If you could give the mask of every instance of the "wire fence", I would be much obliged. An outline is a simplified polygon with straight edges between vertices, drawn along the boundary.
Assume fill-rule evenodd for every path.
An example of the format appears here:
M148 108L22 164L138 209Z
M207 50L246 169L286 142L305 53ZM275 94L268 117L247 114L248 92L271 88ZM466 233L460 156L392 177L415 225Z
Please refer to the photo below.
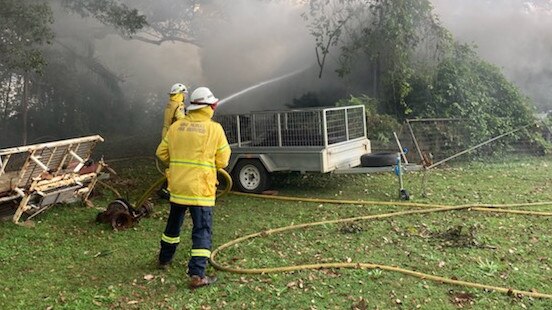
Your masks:
M544 144L550 144L552 140L552 130L542 122L528 124L474 141L473 129L468 120L448 118L434 119L415 119L407 120L396 133L398 140L391 135L387 135L387 142L375 139L368 134L371 139L373 152L396 152L400 151L399 145L407 151L406 157L409 163L416 163L428 166L453 161L468 161L472 159L489 156L506 155L513 156L528 155L537 156L545 154Z

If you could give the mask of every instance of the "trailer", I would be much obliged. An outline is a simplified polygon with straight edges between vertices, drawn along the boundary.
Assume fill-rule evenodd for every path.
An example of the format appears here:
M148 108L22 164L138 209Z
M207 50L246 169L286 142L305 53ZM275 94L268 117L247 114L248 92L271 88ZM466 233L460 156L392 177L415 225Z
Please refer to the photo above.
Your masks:
M232 155L227 170L232 174L234 182L240 191L252 193L260 193L269 187L270 173L282 171L294 171L302 173L311 172L327 173L350 169L359 166L361 156L371 152L371 144L366 135L366 127L365 108L361 105L354 106L311 108L276 111L264 111L235 115L216 115L215 120L219 122L223 127L232 150Z

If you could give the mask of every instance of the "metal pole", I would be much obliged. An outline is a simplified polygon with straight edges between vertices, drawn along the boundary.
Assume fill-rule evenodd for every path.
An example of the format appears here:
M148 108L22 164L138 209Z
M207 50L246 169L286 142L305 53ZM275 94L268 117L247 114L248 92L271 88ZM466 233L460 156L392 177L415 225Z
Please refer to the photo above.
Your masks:
M399 193L403 188L402 169L401 161L399 157L397 159L398 174L397 172L399 179L399 184L400 186Z
M281 121L281 117L280 113L277 113L277 123L278 141L278 146L282 147L282 134Z
M328 139L327 122L327 117L326 110L322 110L323 116L322 122L323 138L324 147L327 147L328 145Z
M363 125L363 137L366 138L367 136L367 126L366 121L367 123L365 109L364 105L361 105Z
M344 110L344 115L346 134L346 141L349 141L349 130L348 115L347 111L349 110L345 109Z
M406 165L407 163L408 165L408 161L404 152L401 144L396 133L397 132L393 132L393 134L398 146L402 157Z
M4 159L4 161L2 161L2 155L0 155L0 176L4 174L9 160L11 156L11 154L7 154Z
M441 121L458 121L463 120L460 118L424 118L420 119L408 119L407 122L429 122L434 121L432 122Z
M40 161L36 156L32 155L31 154L30 159L33 161L45 171L48 171L49 169L46 165L41 162Z
M410 132L411 136L413 140L419 156L421 161L423 162L423 156L417 140L415 136L412 128L410 124L410 120L407 120L406 122Z
M252 141L255 141L257 139L256 122L255 114L251 114L251 127Z
M57 146L63 146L78 143L92 142L99 141L103 142L105 140L101 136L97 135L89 136L80 138L76 138L64 140L45 143L16 147L4 149L0 149L0 155L14 154L15 153L29 152L40 149L51 148Z
M236 129L237 137L238 147L241 147L241 129L240 116L238 115L236 115Z

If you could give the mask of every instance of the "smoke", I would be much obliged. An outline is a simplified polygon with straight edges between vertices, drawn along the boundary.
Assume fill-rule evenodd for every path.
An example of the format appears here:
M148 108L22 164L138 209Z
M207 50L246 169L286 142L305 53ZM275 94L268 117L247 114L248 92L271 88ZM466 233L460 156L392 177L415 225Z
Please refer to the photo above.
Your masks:
M198 38L198 45L175 42L165 42L159 45L124 39L112 32L104 34L105 26L92 19L83 19L74 15L63 13L56 15L56 32L63 37L90 37L94 44L94 57L123 79L122 88L135 100L156 94L153 101L157 101L158 114L164 106L168 89L175 82L185 83L191 92L198 86L208 86L217 97L222 99L264 81L272 80L296 71L310 68L315 64L314 42L301 16L305 8L290 1L216 0L201 6L210 16ZM334 84L327 80L317 78L313 68L285 79L275 81L254 89L232 99L219 109L219 113L239 113L259 110L283 108L308 91L327 90ZM159 1L156 5L169 5L171 1ZM128 1L128 5L133 7L134 1Z
M214 91L216 96L222 99L264 81L271 80L305 68L314 63L314 52L313 41L301 17L302 8L283 1L232 0L230 5L227 1L219 1L218 5L224 8L224 18L210 28L207 36L202 39L204 43L200 53L202 66L206 84ZM290 76L289 79L276 80L266 85L262 85L228 101L219 111L223 113L236 113L267 109L277 109L292 101L293 97L308 90L306 80L315 79L314 74L309 78L306 73L296 76Z
M127 104L125 108L135 121L133 125L139 128L151 128L151 124L146 123L152 120L161 125L163 114L163 110L168 98L168 92L172 84L179 82L189 85L189 83L200 84L202 76L197 46L175 42L167 42L160 45L146 43L141 41L124 39L112 28L104 25L92 18L84 18L54 5L54 22L53 29L57 35L52 48L61 49L65 46L86 57L91 56L101 65L119 78L119 85L123 92L126 102L116 102L120 105Z
M89 43L93 45L92 53L94 58L109 69L123 80L122 87L130 91L148 92L158 90L166 94L172 84L183 81L188 77L201 77L201 70L197 61L198 57L197 47L188 44L169 42L160 45L150 44L135 40L127 40L122 38L112 29L91 18L82 18L75 14L68 14L65 10L55 7L55 17L54 30L56 34L56 40L71 46L82 53Z
M479 54L486 60L502 68L506 76L522 89L524 93L532 98L539 110L552 110L552 31L552 1L546 0L521 1L517 0L482 0L431 0L435 7L435 12L439 15L443 25L451 31L456 38L462 42L476 44Z
M305 8L290 1L235 0L231 1L215 0L200 8L217 10L204 25L205 29L198 37L198 45L175 42L165 42L159 45L121 38L112 30L106 32L105 26L91 18L86 19L57 9L55 28L58 40L66 43L73 38L80 38L81 42L92 41L94 57L122 79L122 87L131 105L146 105L150 113L161 118L169 87L176 82L184 83L192 90L199 86L208 86L217 97L222 99L249 88L263 81L268 81L307 68L301 73L257 87L228 101L219 108L219 113L240 113L255 110L281 109L307 92L319 93L329 103L343 92L344 85L351 82L337 79L331 65L327 65L323 79L318 79L313 40L301 16ZM481 57L502 68L508 78L514 82L543 109L552 109L552 69L552 32L548 31L552 25L551 1L487 0L431 0L444 25L461 41L476 44ZM150 2L128 0L127 4L132 7L141 3L152 6ZM154 5L161 11L158 6L170 6L171 0L157 1Z

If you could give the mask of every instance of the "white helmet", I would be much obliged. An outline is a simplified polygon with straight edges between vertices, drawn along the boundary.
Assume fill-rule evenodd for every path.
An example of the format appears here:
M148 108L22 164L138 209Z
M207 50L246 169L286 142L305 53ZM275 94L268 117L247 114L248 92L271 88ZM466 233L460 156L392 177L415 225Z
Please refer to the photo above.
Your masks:
M193 91L190 97L190 104L187 109L188 111L200 109L209 105L217 103L219 99L215 97L208 87L199 87Z
M170 90L170 94L188 93L186 86L184 84L180 83L177 83L173 85Z

